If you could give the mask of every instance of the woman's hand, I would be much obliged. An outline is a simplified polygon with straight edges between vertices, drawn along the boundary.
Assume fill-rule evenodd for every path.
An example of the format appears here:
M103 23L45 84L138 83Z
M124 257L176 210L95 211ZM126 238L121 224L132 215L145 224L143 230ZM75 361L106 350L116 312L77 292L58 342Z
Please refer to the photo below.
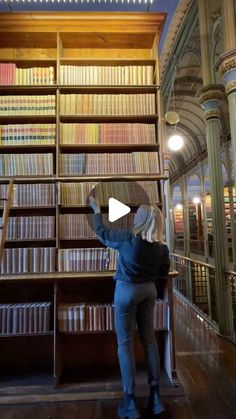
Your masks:
M91 197L90 195L89 200L90 205L94 212L96 214L101 212L100 209L100 205L98 200L96 200L92 195Z

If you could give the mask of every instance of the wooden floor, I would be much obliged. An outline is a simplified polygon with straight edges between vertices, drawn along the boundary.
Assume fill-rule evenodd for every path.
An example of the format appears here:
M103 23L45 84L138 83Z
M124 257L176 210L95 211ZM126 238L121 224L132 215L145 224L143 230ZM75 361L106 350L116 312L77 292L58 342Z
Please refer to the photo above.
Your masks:
M236 419L236 346L225 339L220 338L211 330L185 305L181 302L176 301L175 308L175 316L177 363L178 376L184 391L164 397L163 400L167 411L159 418L172 419ZM118 418L116 413L119 400L114 400L50 402L19 404L8 404L0 406L0 419L107 419ZM146 399L138 398L138 404L142 409L145 405Z

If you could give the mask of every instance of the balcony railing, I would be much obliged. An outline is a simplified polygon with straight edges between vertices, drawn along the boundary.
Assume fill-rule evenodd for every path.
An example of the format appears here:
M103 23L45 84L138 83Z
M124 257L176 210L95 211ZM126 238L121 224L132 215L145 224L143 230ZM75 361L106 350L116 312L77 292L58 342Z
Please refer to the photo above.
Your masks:
M218 328L218 323L216 303L216 295L215 272L214 266L198 261L182 256L175 254L171 254L172 269L178 271L178 275L174 281L174 289L177 294L186 301L209 323L215 328Z
M226 273L227 278L230 282L230 285L232 300L233 321L234 325L235 337L235 343L236 341L236 272L230 271L229 271L227 272Z
M189 239L189 252L190 254L203 255L203 256L207 254L208 252L209 257L214 257L214 243L213 238L208 238L204 244L204 240ZM182 237L175 237L174 240L174 252L183 251L184 251L184 238ZM232 243L231 238L228 237L227 245L228 249L229 262L233 263L233 254Z
M215 266L175 254L171 254L172 270L178 271L178 275L175 277L174 284L174 290L177 295L188 304L207 322L216 329L218 329L218 316L216 302L216 287ZM231 295L233 318L235 336L236 336L236 272L230 271L225 273L226 277L230 282ZM235 337L234 340L236 342Z

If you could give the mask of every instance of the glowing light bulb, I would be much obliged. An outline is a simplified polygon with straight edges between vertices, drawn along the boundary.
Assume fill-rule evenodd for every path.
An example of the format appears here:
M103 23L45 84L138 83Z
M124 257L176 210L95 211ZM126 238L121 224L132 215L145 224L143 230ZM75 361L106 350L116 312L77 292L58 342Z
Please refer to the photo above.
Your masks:
M168 146L172 151L176 151L180 150L183 146L184 143L183 140L182 136L175 134L170 137L168 141Z
M183 208L182 204L178 203L175 207L175 209L180 210L184 209Z
M201 202L199 197L194 197L192 200L192 202L196 205L200 203Z

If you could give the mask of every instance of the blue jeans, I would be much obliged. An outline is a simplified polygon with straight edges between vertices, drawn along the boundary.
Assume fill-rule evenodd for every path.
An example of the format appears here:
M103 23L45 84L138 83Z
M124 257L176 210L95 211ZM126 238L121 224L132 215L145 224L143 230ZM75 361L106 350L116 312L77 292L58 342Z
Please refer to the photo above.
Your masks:
M136 373L134 352L133 339L134 330L137 322L139 334L144 350L148 372L148 379L149 385L158 385L160 374L159 353L154 332L154 327L153 320L155 299L157 295L155 286L152 282L140 283L131 283L117 280L116 284L114 300L115 312L115 327L118 344L118 355L123 385L124 392L134 395L135 389L135 373Z

